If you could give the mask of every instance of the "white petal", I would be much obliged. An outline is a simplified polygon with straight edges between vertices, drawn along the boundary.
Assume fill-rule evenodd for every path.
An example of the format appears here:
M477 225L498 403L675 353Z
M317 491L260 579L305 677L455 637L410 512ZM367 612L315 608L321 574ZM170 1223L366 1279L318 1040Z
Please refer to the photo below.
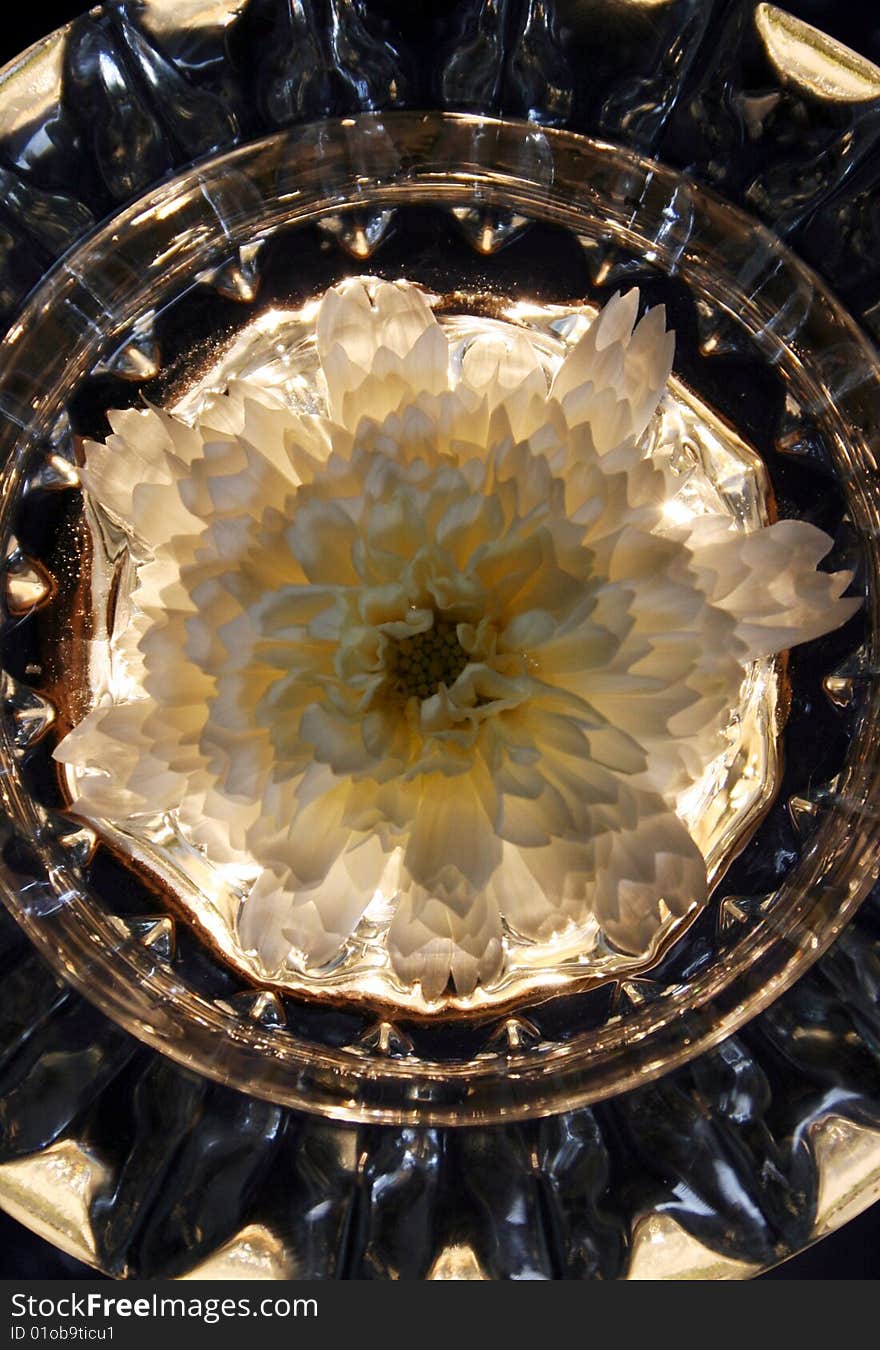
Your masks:
M282 929L285 937L306 956L310 964L319 966L334 958L347 941L374 895L389 859L375 836L350 853L341 854L321 884L311 889L297 891L283 921Z
M445 778L439 774L424 778L418 807L406 847L405 861L407 869L417 885L434 890L445 885L457 886L464 879L474 891L485 885L500 860L501 845L493 827L494 809L494 792L490 803L485 800L487 775L475 765L474 771L461 777Z
M298 783L271 783L263 796L263 813L249 831L248 841L257 859L277 871L289 873L296 889L315 887L325 880L331 867L350 842L352 832L343 822L350 788L345 780L336 780L331 771L314 762Z
M405 395L437 394L448 387L448 343L421 290L405 282L390 283L371 278L356 278L329 290L322 299L317 324L318 353L327 384L331 414L353 431L364 417L379 421L399 406Z
M606 454L631 437L637 440L644 431L665 388L671 370L674 351L674 334L666 332L663 306L649 311L633 331L638 308L639 292L634 289L609 301L574 348L570 351L554 377L551 394L561 404L570 427L587 422L597 453Z
M712 575L706 586L715 603L737 620L737 632L751 657L773 653L823 635L847 621L861 607L861 598L841 598L851 579L850 574L817 571L817 565L833 546L829 536L806 521L784 520L752 533L693 537L694 565Z
M448 893L441 898L414 884L401 895L388 936L388 946L394 970L406 984L420 983L425 999L435 1000L441 997L451 981L459 997L472 994L478 983L487 984L500 972L503 959L501 924L497 906L485 891L473 891L465 885L455 894Z
M469 344L462 358L461 377L463 383L487 399L489 416L500 406L504 407L511 432L517 440L524 440L534 432L545 416L547 393L547 380L540 366L534 346L526 335L506 327L481 334Z
M358 530L348 514L336 503L315 499L306 502L297 510L292 524L285 534L291 550L309 581L317 585L355 585L359 579L353 560L353 549Z
M639 793L636 822L633 827L611 831L597 840L598 861L595 890L591 899L591 906L604 931L621 950L632 955L645 955L663 923L662 902L673 915L682 916L691 908L705 903L707 890L705 862L682 822L658 799Z

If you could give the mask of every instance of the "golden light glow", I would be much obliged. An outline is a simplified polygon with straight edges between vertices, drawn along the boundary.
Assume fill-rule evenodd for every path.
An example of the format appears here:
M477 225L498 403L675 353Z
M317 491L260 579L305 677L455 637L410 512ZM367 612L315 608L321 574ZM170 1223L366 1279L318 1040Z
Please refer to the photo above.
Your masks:
M799 86L820 99L838 102L859 102L877 99L880 95L880 70L870 62L842 44L799 19L772 5L761 2L756 8L754 21L769 58L785 84Z

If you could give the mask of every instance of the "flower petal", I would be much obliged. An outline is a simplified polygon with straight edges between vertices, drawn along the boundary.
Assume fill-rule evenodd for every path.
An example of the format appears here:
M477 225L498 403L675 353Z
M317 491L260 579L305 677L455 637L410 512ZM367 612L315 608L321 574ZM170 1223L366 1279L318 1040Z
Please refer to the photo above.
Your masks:
M291 550L309 581L316 585L356 585L359 579L353 560L353 549L357 536L357 526L342 507L336 503L318 499L306 500L299 508L287 532L287 538Z
M544 420L547 396L547 379L539 363L534 346L525 333L506 326L489 328L468 344L461 361L461 379L464 384L486 399L489 415L503 405L507 415L507 422L514 439L521 441L527 439Z
M473 772L451 778L438 774L427 775L422 781L419 802L406 846L405 865L416 884L426 889L459 885L463 879L474 891L485 885L500 860L501 846L493 826L495 798L488 775L475 764Z
M633 331L640 295L635 288L610 300L562 363L554 379L550 394L560 403L571 428L586 422L591 430L595 450L601 457L630 437L640 438L656 408L671 371L674 351L674 335L665 329L665 311L662 306L650 310Z
M690 540L695 566L702 570L706 587L715 604L737 619L737 634L745 644L750 658L771 653L817 638L845 623L863 604L860 597L842 598L852 578L849 572L827 573L816 569L833 544L829 536L806 521L782 520L768 527L745 534L695 529Z
M420 984L424 998L430 1001L440 999L450 982L460 997L470 996L478 983L488 984L500 971L503 959L501 923L497 906L485 890L476 891L464 884L454 893L447 892L441 897L415 884L401 894L388 936L388 946L394 970L407 985Z
M327 384L330 413L353 432L364 417L380 421L400 405L406 395L437 394L448 387L448 343L421 290L405 282L389 283L373 278L355 278L330 289L322 299L317 322L318 353Z

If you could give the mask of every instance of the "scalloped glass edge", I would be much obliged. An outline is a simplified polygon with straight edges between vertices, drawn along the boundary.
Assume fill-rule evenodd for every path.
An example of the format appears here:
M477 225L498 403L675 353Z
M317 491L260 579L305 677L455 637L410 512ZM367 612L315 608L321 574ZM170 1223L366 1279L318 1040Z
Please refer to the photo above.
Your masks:
M85 1141L66 1135L38 1153L0 1165L0 1206L15 1219L75 1259L100 1271L91 1207L109 1181L109 1173ZM859 1126L832 1112L809 1128L819 1176L819 1202L810 1238L797 1251L805 1250L855 1218L880 1197L880 1131ZM624 1280L699 1279L750 1279L785 1262L798 1253L793 1250L773 1263L751 1263L718 1253L685 1230L672 1215L649 1211L633 1226L631 1255ZM297 1278L296 1259L285 1244L284 1236L255 1218L175 1278L288 1280ZM426 1279L483 1280L489 1278L468 1246L443 1248Z

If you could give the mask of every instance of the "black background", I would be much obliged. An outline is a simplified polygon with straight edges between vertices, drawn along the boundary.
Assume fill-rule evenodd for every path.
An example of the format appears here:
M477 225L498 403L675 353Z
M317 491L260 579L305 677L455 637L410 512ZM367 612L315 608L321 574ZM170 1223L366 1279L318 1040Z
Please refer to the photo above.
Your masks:
M875 1205L840 1231L761 1278L765 1279L880 1279L880 1204ZM53 1248L0 1212L0 1278L14 1280L53 1279L95 1279L95 1272ZM784 9L821 28L880 64L880 7L875 0L786 0L782 0ZM7 1L0 25L0 64L4 63L37 39L89 7L80 0L34 0L25 8L10 12Z

